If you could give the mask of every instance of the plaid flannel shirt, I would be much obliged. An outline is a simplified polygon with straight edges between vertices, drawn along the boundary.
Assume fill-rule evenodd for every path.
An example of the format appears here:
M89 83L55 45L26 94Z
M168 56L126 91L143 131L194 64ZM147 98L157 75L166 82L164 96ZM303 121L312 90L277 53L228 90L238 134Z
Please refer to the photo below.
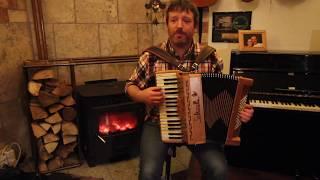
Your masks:
M171 70L176 70L177 68L165 61L160 59L154 55L147 52L144 52L140 57L137 66L131 76L127 81L126 86L125 92L130 85L135 85L141 89L145 89L149 87L155 86L155 73L160 71ZM222 59L218 56L216 52L214 52L205 60L200 63L197 72L201 73L206 72L210 72L221 73L223 67L223 63ZM186 51L182 64L185 68L190 69L196 58L199 54L201 49L199 43L192 43L191 47ZM159 112L158 108L152 107L147 107L147 112L146 119L149 119L153 121L159 121ZM180 59L173 49L168 41L167 41L160 44L159 47L163 49L176 58Z

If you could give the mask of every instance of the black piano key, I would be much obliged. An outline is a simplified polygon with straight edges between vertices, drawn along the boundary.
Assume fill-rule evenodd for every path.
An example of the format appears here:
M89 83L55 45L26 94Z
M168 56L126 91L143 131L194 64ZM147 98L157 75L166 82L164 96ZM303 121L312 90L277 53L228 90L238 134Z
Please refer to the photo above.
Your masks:
M177 115L167 115L167 117L180 117Z
M170 81L177 80L177 78L175 77L168 77L162 80L164 81L167 82L165 81Z
M180 120L172 120L168 123L180 123Z
M169 132L168 135L182 135L182 133L174 132Z
M169 127L166 129L171 130L180 130L182 128L177 128Z
M177 82L164 82L164 85L172 85L177 84Z
M181 139L181 137L169 137L169 139Z

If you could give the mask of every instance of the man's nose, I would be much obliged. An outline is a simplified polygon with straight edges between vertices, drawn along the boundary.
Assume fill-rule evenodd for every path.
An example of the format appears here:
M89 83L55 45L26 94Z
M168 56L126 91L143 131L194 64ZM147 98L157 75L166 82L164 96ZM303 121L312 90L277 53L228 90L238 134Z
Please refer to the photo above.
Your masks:
M183 26L183 21L182 20L178 20L177 26L178 28L182 28Z

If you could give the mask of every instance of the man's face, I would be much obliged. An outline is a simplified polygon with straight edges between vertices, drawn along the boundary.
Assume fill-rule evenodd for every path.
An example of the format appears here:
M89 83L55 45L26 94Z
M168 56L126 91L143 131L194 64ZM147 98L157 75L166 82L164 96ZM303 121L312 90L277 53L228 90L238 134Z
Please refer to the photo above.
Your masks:
M247 42L247 46L252 46L253 44L251 39L248 39Z
M256 36L252 36L251 39L253 44L257 44L257 37Z
M172 44L178 46L182 46L189 45L190 42L192 42L195 29L194 19L193 14L191 11L171 11L173 12L169 12L168 17L168 24L167 22L169 39Z

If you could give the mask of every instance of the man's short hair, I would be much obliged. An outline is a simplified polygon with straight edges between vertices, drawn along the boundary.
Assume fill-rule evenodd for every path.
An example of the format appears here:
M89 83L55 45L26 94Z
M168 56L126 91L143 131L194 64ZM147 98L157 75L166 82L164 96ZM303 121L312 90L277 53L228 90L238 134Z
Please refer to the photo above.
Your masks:
M194 18L194 22L195 28L198 24L199 20L199 13L197 8L195 4L190 1L192 0L171 0L171 1L167 9L166 14L166 22L168 25L169 12L176 11L191 11L193 14Z

